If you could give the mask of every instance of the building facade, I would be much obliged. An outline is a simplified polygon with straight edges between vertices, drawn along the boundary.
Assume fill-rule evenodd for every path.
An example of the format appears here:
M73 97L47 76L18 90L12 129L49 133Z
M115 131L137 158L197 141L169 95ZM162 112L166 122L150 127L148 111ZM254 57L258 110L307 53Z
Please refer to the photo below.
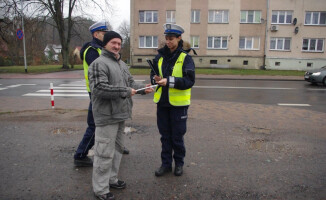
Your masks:
M259 69L304 70L318 68L326 65L325 47L326 29L326 0L320 0L168 0L164 1L154 0L131 0L131 19L130 28L131 50L131 66L147 66L146 59L152 59L157 53L157 49L164 45L163 24L168 23L176 23L184 28L185 32L182 36L184 41L188 41L196 51L198 55L193 57L196 67L227 68Z

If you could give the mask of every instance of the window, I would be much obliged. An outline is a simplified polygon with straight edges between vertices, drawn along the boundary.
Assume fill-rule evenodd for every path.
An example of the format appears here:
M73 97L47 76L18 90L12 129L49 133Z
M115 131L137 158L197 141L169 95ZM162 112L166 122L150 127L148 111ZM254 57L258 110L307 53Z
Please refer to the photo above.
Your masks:
M228 23L229 21L229 12L226 10L209 10L208 21L208 23Z
M210 60L210 64L217 64L218 61L216 60Z
M324 12L306 12L305 19L305 25L326 25L326 11Z
M170 23L175 24L176 23L175 18L175 11L173 10L169 10L167 11L166 12L166 23Z
M158 12L156 11L139 11L139 22L142 23L157 23L158 21Z
M281 63L279 62L275 62L275 66L280 66Z
M270 50L276 50L289 51L290 49L291 42L291 38L271 38L270 41Z
M139 39L139 48L157 48L158 46L158 37L156 36L140 36Z
M292 13L294 12L290 11L272 11L272 24L291 24L292 22Z
M215 37L208 37L208 49L227 49L228 45L227 36L222 37L218 37L214 36Z
M313 52L323 52L324 50L324 39L303 39L303 42L302 51Z
M240 37L239 46L240 49L243 50L259 50L260 44L260 38L258 37Z
M191 23L200 23L200 10L192 10L191 13Z
M191 47L194 48L199 48L199 36L191 36Z
M139 57L137 61L139 62L137 63L142 63L142 59L140 58Z
M261 23L261 11L241 11L241 17L240 22L243 23Z

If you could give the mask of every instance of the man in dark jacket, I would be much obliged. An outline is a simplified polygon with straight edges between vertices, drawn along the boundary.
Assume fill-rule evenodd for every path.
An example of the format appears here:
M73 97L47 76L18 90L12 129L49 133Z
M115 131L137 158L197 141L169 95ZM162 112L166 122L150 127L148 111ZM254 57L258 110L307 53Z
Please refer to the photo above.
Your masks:
M119 53L121 48L122 39L120 35L112 30L104 34L102 54L89 66L89 81L92 94L92 101L93 111L96 127L95 133L94 160L92 182L94 194L100 200L114 199L114 195L110 192L110 188L124 189L127 183L117 178L124 146L124 140L123 133L125 126L125 120L131 118L133 101L131 97L136 94L136 89L144 88L146 86L150 86L150 84L137 84L131 75L126 64L122 61ZM154 91L151 87L140 91L139 93L146 94Z
M155 176L161 176L168 172L172 171L172 157L174 158L175 166L174 174L177 176L181 176L183 172L184 159L186 151L183 138L186 132L186 124L188 116L188 108L190 104L191 94L191 89L195 82L195 65L190 55L183 48L183 42L181 35L184 31L181 26L174 24L164 24L166 44L162 49L158 49L158 54L154 60L154 70L152 70L151 75L152 84L159 84L154 95L154 102L157 103L157 123L161 138L162 147L161 156L162 165L155 171Z

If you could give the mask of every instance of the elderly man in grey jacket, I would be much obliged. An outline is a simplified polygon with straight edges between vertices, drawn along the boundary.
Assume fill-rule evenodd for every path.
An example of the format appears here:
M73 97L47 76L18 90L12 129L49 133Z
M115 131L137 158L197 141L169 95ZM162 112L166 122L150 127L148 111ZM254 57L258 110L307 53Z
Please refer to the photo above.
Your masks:
M95 196L99 199L114 199L114 195L110 192L110 188L122 189L126 187L126 182L117 179L118 173L123 151L124 143L122 135L125 127L125 120L131 118L133 101L131 97L137 93L136 90L142 88L150 86L150 84L136 84L125 63L120 60L120 52L122 40L121 36L117 33L113 31L109 31L104 35L103 44L103 49L101 55L90 66L88 72L90 86L92 94L93 113L96 126L95 137L93 172L92 183ZM146 94L154 91L153 87L139 91L139 93Z

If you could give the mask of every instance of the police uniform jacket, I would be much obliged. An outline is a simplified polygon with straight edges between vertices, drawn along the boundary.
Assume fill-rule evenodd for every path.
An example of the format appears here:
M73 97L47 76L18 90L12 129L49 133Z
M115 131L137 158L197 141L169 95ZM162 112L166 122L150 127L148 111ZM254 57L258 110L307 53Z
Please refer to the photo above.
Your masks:
M151 83L156 85L154 78L153 78L155 74L159 75L158 64L159 59L163 56L162 70L163 78L167 78L167 85L164 87L162 87L162 93L159 103L158 101L158 106L171 107L173 106L169 103L168 90L169 87L173 87L177 89L184 90L191 88L195 82L195 65L193 61L191 55L187 54L184 60L182 71L183 71L183 77L177 77L171 78L173 68L181 52L187 53L187 51L183 50L183 43L182 39L179 43L178 47L175 51L171 53L169 48L166 45L162 48L158 50L158 55L154 58L153 63L154 67L155 73L154 73L152 69L151 74ZM170 79L174 79L174 84L170 81L173 81Z
M95 48L91 48L87 51L86 56L85 58L88 65L90 65L94 60L100 56L97 50L95 49L102 49L102 41L96 38L92 38L94 39L90 42L85 43L82 48L80 52L80 57L83 61L84 57L84 51L90 46L94 47Z

